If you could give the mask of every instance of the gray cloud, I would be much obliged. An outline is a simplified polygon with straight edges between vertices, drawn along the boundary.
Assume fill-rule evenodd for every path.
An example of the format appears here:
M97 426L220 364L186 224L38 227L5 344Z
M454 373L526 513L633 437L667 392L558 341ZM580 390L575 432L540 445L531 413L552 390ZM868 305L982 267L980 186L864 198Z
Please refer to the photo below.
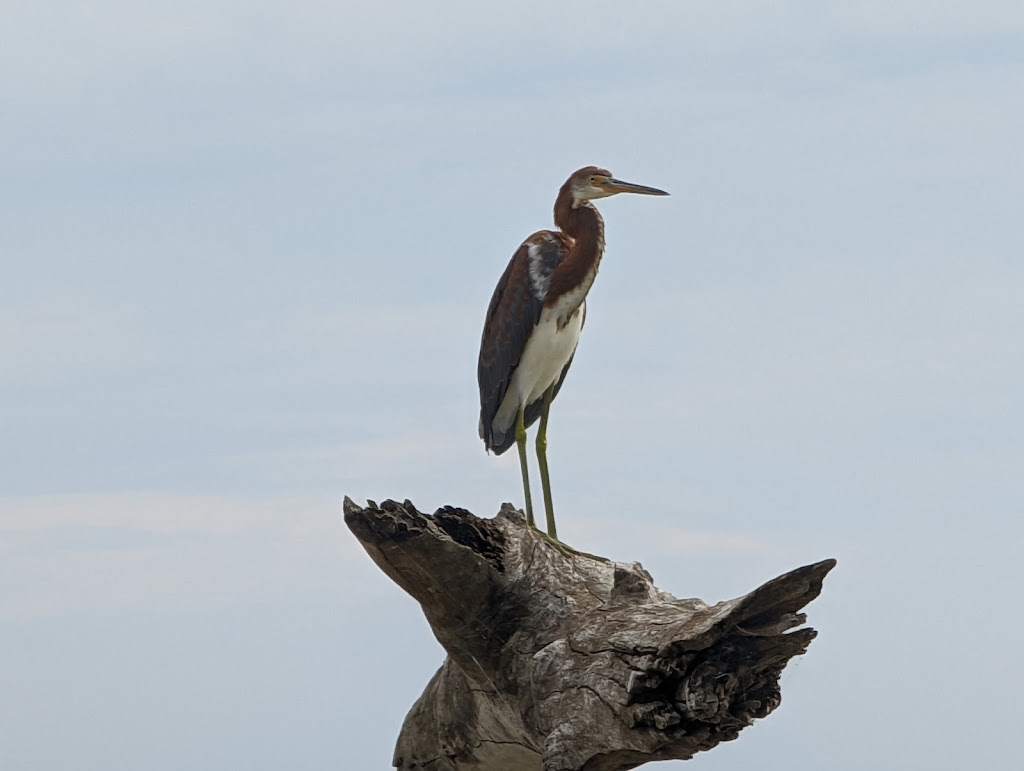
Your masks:
M841 564L811 616L822 632L810 655L787 673L786 706L739 741L699 761L711 768L793 757L836 768L1008 766L1010 745L972 741L1012 710L1020 668L949 633L950 618L990 619L992 637L1014 638L1012 545L1021 542L1022 267L1024 15L1014 3L861 3L851 7L603 2L547 4L290 3L93 4L54 9L7 2L0 18L11 34L0 52L0 174L0 493L1 607L8 608L0 717L16 740L0 750L0 765L274 768L300 746L306 767L385 767L400 718L442 657L418 613L355 548L339 523L339 496L412 498L422 509L456 503L486 516L521 496L515 457L486 457L476 436L475 356L486 301L509 255L530 231L549 226L552 198L569 170L590 162L673 192L670 199L605 202L609 249L593 292L582 346L551 418L550 451L561 533L577 546L643 562L667 590L721 600L798 563L835 555ZM967 655L979 676L955 688L989 712L956 713L958 731L937 741L934 712L876 700L893 682L908 683L921 704L948 705L949 662ZM58 748L43 740L54 720L77 727Z

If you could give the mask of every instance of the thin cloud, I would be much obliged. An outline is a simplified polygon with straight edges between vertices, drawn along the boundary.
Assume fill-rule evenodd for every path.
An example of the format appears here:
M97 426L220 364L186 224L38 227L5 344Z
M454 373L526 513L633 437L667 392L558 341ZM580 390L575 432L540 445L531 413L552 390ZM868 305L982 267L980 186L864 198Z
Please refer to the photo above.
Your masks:
M132 607L173 608L259 603L270 600L345 603L374 592L380 587L355 581L367 558L341 524L340 501L313 497L262 499L223 496L137 495L37 496L0 499L0 587L0 617L51 614Z
M573 543L592 545L602 554L615 555L619 559L624 559L623 555L654 554L670 556L776 556L784 551L775 543L745 532L706 530L700 530L648 524L641 528L623 527L623 520L581 518L574 523Z
M92 304L63 297L59 300L48 298L25 305L6 304L0 310L0 358L5 364L1 383L6 386L27 382L36 383L116 369L131 360L132 355L145 347L140 335L130 322L127 314L96 302Z

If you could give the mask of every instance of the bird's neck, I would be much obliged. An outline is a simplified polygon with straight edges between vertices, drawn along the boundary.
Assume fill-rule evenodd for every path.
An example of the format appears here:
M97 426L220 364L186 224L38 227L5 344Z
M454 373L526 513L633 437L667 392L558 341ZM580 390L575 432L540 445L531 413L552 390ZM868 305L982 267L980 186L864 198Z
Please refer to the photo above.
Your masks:
M604 223L597 209L587 201L573 208L571 196L560 195L555 205L555 224L567 235L573 239L572 245L552 277L548 295L548 304L553 304L559 297L566 295L570 300L573 312L582 302L593 283L604 251Z

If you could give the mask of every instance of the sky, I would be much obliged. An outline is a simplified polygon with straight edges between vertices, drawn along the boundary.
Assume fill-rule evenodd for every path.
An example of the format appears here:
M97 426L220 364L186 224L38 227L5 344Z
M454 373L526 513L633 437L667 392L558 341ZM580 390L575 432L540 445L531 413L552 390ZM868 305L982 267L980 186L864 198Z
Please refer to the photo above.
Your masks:
M1016 765L1016 716L1024 669L1018 654L1024 507L1024 10L1018 2L692 2L436 3L196 0L44 3L8 0L0 8L0 761L4 770L387 769L402 718L445 656L415 604L377 570L341 522L341 497L411 500L423 511L449 504L493 517L503 501L523 502L516 455L487 456L478 438L475 366L484 310L507 260L527 234L550 226L554 194L572 170L592 163L673 196L602 200L608 245L573 368L551 412L549 455L560 536L577 548L644 565L664 590L713 602L737 596L786 570L832 556L840 562L807 612L820 637L783 675L783 706L732 741L687 763L691 769L964 769Z

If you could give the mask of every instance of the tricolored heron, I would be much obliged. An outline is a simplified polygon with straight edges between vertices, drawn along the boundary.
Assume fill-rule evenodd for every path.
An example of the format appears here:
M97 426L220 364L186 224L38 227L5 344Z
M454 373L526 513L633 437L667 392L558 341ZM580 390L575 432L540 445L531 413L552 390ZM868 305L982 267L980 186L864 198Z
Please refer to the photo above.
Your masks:
M518 445L528 524L535 527L529 481L526 447L527 428L540 418L536 444L549 537L557 540L546 454L549 408L560 388L573 359L585 317L585 298L595 279L604 250L604 222L591 201L621 193L665 196L663 190L616 180L608 171L591 165L574 172L560 189L554 208L554 221L559 230L542 230L528 237L513 255L494 292L487 311L478 363L478 377L481 405L479 432L487 449L502 455L514 442Z

